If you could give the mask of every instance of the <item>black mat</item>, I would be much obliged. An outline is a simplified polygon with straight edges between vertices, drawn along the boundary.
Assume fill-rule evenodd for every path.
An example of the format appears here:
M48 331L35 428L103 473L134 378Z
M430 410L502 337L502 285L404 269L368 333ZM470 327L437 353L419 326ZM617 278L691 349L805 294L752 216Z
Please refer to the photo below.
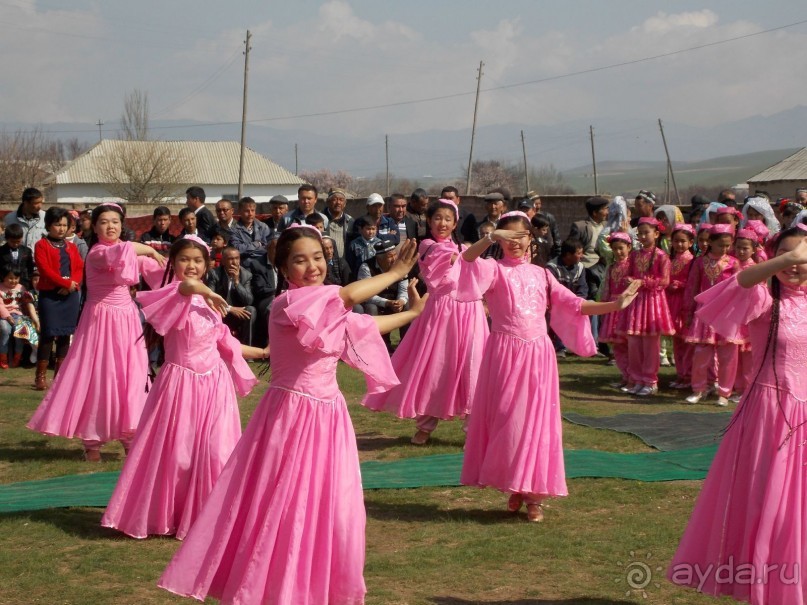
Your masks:
M563 414L563 418L573 423L594 428L606 429L635 435L648 445L662 451L667 451L715 445L720 441L721 433L729 423L731 412L719 413L670 412L654 414L622 414L611 416L593 417L570 412Z

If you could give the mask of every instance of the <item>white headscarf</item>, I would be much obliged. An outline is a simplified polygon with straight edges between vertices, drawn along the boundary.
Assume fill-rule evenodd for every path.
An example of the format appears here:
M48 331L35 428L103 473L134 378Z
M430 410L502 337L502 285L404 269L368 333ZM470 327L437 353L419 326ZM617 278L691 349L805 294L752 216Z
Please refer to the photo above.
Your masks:
M753 197L747 198L742 208L742 213L745 218L742 222L742 228L746 225L748 218L747 209L752 208L764 217L764 221L770 232L770 237L780 230L780 224L774 213L773 209L767 199L762 197Z

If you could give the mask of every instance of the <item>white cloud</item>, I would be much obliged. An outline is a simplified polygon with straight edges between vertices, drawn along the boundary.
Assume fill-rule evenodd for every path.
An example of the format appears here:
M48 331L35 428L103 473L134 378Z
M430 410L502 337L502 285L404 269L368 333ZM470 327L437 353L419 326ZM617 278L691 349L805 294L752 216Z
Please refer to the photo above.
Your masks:
M712 27L718 22L718 15L709 9L705 9L700 11L671 14L660 12L656 15L647 19L640 25L632 28L632 31L641 31L649 34L658 35L666 34L676 30L691 29L700 29Z

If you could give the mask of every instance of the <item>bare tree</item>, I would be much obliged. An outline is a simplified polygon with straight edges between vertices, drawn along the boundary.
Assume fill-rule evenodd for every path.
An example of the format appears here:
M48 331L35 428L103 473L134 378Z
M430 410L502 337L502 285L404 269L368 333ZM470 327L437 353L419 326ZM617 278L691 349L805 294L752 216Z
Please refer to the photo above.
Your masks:
M0 132L0 200L19 200L23 190L28 187L43 187L43 183L46 178L61 166L61 158L58 144L45 136L40 127L30 131L17 131L13 133Z
M192 177L189 159L182 154L178 143L158 141L106 141L111 150L97 158L99 173L111 195L122 198L130 203L149 204L160 204L180 196L187 187Z
M354 177L348 173L340 170L335 172L328 169L321 169L313 171L304 171L300 172L299 177L305 181L315 186L319 191L324 193L333 188L338 188L352 193L356 183Z
M121 115L121 130L119 138L130 141L144 141L148 139L149 129L149 110L148 93L138 89L134 89L126 95L124 102L124 109Z

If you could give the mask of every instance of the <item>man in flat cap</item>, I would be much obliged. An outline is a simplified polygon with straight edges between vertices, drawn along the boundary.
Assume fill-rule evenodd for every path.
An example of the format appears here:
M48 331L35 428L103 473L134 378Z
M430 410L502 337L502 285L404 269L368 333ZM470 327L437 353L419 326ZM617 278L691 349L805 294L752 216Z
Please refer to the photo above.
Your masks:
M476 232L474 242L480 240L480 230L484 224L492 224L494 227L503 213L505 208L504 197L500 192L492 192L484 195L484 200L486 207L486 214L481 220L476 222Z
M340 258L344 258L348 245L351 233L353 232L354 218L345 212L347 199L347 195L345 191L341 189L331 189L326 199L326 207L324 213L328 219L328 225L325 230L325 234L333 239L337 253Z

